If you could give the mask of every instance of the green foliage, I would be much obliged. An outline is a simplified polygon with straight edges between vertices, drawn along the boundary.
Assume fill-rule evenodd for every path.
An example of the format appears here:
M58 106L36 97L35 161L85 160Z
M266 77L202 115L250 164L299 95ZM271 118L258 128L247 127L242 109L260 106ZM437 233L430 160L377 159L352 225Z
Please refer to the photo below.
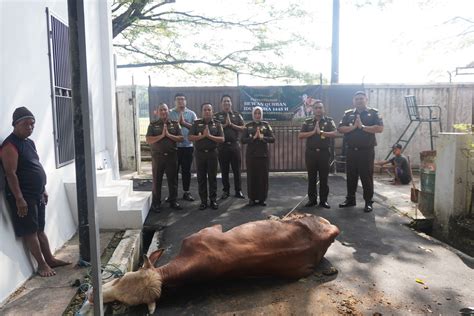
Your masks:
M458 124L454 124L453 127L455 130L459 132L470 133L474 131L474 125L465 123L460 123Z

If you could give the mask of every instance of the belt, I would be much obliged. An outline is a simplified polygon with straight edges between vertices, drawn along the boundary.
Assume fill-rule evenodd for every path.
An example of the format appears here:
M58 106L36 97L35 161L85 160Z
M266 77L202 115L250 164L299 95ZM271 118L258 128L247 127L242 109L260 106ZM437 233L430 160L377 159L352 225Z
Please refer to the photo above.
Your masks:
M176 152L158 152L155 154L165 156L176 154Z
M354 151L365 150L369 150L374 148L372 147L349 147L347 148Z
M317 151L315 152L326 151L330 149L328 148L313 148L307 147L308 150Z
M211 152L215 152L216 149L215 148L213 149L205 149L197 150L198 152L202 152L206 153Z
M237 144L237 141L227 141L223 143L221 144L223 145L232 145Z

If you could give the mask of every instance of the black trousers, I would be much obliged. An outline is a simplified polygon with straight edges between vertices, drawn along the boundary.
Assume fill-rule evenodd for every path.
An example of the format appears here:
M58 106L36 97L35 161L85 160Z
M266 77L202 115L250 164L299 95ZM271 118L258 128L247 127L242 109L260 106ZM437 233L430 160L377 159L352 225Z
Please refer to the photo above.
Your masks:
M230 167L232 167L233 174L234 178L234 187L235 191L241 191L241 153L239 144L236 142L229 144L225 143L219 146L218 155L221 172L222 175L223 191L229 192L230 190L229 175Z
M201 151L196 150L195 154L197 171L198 189L200 198L202 203L207 203L208 196L210 201L216 201L217 191L217 179L218 159L217 150L212 150L207 152ZM207 185L209 183L209 190L208 192Z
M252 157L246 156L247 176L247 193L250 200L259 201L264 201L267 199L269 184L269 157Z
M355 194L357 190L358 178L360 177L363 189L363 197L366 202L372 202L374 192L373 179L374 162L375 152L373 147L371 148L348 148L347 151L346 161L347 189L347 199L355 201Z
M179 170L181 168L182 181L183 191L189 191L190 186L191 174L191 167L193 159L193 155L194 147L178 147L177 156L178 163L177 166L177 171L176 176L178 176Z
M166 174L169 192L168 199L169 202L174 202L177 198L178 185L177 172L177 155L176 151L171 153L156 153L152 155L153 191L153 204L157 205L161 203L161 191L162 185L163 175Z
M319 190L320 202L326 202L329 192L328 180L329 172L329 164L330 154L329 149L311 149L307 148L305 155L306 166L308 174L308 197L310 201L317 201L317 181L319 175Z

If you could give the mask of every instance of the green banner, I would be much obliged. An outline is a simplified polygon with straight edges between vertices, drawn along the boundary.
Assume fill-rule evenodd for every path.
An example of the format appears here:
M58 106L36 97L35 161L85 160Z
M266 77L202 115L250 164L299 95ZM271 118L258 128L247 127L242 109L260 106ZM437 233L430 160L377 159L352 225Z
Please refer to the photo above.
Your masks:
M258 105L263 108L263 120L268 121L281 121L302 120L313 115L312 111L312 107L316 99L320 99L321 95L321 86L312 85L310 86L279 86L257 87L240 87L240 111L246 121L252 120L252 109Z

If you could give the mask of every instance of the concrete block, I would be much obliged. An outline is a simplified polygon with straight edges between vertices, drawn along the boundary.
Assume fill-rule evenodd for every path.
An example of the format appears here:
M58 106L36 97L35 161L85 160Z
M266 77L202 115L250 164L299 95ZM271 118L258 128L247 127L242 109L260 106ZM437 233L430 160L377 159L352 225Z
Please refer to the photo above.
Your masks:
M116 266L123 272L127 272L132 271L136 269L141 255L141 230L127 230L124 234L119 244L115 250L108 264L112 264Z
M435 196L434 201L435 229L447 237L449 226L449 221L452 216L457 216L467 214L471 201L471 189L474 178L472 175L474 166L473 154L471 152L472 145L474 142L474 135L462 133L441 133L438 138Z

